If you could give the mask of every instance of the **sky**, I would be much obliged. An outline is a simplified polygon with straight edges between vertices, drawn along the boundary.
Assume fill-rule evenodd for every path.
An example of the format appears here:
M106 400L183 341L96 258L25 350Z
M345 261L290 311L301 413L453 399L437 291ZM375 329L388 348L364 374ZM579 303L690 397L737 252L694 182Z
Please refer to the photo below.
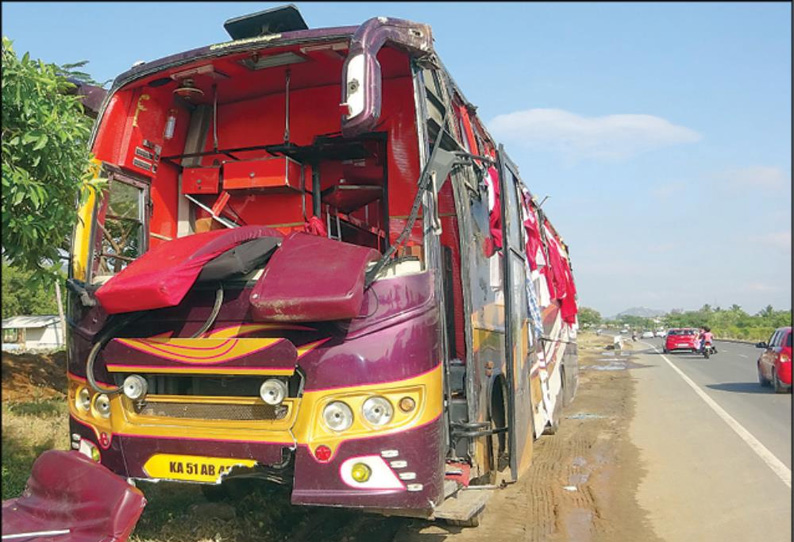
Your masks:
M295 2L310 28L360 24L372 16L390 16L431 24L439 57L492 133L519 167L521 177L538 200L549 196L543 207L569 247L580 303L610 317L630 307L694 310L706 304L724 309L736 303L751 315L770 304L776 309L791 309L791 50L791 3L533 3L495 2L433 3ZM116 2L2 2L2 33L13 40L15 52L57 64L89 60L85 70L97 81L109 81L139 60L149 61L189 49L230 40L222 25L227 19L282 5L268 2Z

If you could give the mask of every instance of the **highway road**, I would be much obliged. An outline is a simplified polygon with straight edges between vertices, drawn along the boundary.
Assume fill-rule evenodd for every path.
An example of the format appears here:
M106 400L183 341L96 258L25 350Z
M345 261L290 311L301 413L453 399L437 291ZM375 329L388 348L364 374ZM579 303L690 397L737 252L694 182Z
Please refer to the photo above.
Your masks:
M667 358L687 376L691 379L711 398L765 446L778 459L791 469L792 443L792 425L791 394L775 394L771 387L761 387L757 379L756 362L762 350L748 344L723 341L717 341L718 354L707 360L701 355L684 353L666 354ZM639 340L640 344L648 344L662 352L662 338Z
M747 344L717 341L719 353L707 360L696 354L662 354L662 338L627 341L633 351L636 411L629 430L632 441L640 450L640 458L646 474L637 492L637 503L647 512L656 535L667 541L763 540L767 542L791 540L791 394L776 394L769 388L762 388L757 380L756 361L761 350Z

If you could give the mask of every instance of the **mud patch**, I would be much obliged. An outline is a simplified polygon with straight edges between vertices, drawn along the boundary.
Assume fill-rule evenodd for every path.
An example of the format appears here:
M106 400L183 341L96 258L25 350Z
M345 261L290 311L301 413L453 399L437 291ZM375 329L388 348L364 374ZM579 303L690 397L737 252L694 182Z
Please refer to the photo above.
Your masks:
M534 442L533 463L527 473L516 484L495 492L487 505L479 527L455 531L441 524L417 522L404 526L395 538L395 542L446 541L552 542L657 541L645 514L635 501L635 493L644 472L639 465L639 452L628 439L627 432L633 413L633 381L627 369L642 366L632 362L630 351L616 359L623 365L620 370L593 370L594 366L604 365L600 359L607 339L583 334L579 337L580 383L575 401L562 412L564 420L557 434L544 436Z

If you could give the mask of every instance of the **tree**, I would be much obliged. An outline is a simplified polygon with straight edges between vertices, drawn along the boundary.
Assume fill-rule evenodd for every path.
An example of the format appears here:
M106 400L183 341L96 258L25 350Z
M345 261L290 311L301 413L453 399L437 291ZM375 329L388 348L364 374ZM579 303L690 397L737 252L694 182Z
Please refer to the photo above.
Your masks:
M55 273L68 251L68 240L76 218L76 201L81 186L90 180L90 155L88 144L92 121L84 115L79 96L67 94L72 85L63 76L64 70L55 65L32 60L27 53L20 59L13 50L11 40L3 36L2 49L2 249L5 260L23 270L32 271L31 279L38 280Z
M578 318L579 322L583 328L591 326L596 326L600 324L602 320L602 318L599 312L593 309L586 307L579 307L578 314Z
M23 270L3 262L2 267L2 318L21 315L50 315L59 313L52 282L36 281L31 280L32 272Z

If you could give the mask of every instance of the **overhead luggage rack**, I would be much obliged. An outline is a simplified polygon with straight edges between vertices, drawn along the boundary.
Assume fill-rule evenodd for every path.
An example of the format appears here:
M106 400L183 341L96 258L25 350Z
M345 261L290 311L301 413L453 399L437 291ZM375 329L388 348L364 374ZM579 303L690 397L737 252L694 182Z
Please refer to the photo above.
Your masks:
M305 188L303 184L303 168L301 164L286 156L254 160L224 162L223 167L223 189L231 191L244 190L248 192L303 192Z
M322 202L327 204L335 208L342 213L350 213L368 204L381 198L383 194L383 190L382 186L366 185L338 184L322 191L321 196Z

